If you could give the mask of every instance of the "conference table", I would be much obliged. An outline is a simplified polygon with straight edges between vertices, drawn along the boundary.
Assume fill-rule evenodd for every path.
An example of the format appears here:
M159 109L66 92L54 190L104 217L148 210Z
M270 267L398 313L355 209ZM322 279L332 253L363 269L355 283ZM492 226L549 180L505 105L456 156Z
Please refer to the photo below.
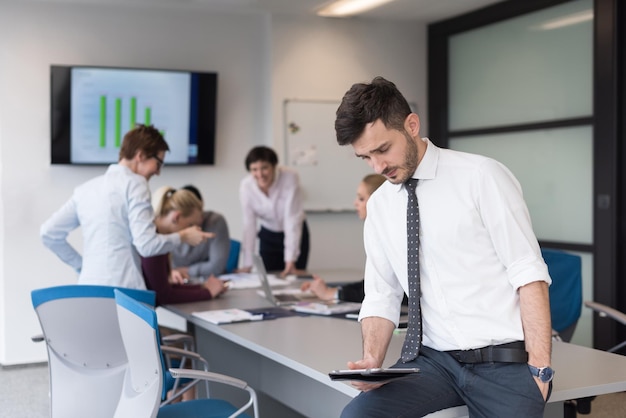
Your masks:
M274 418L289 417L331 418L339 416L342 409L359 392L347 382L329 380L328 374L331 370L347 368L347 361L360 359L362 352L360 326L356 320L315 315L294 315L265 320L218 325L199 319L192 312L229 308L252 309L266 308L268 312L276 310L254 289L229 290L220 298L209 301L165 306L164 308L186 319L190 330L195 335L197 352L208 360L211 371L224 373L244 380L258 392L261 416ZM555 342L553 346L553 367L556 372L551 396L544 417L563 417L563 402L572 399L626 391L626 357L562 342ZM405 334L399 332L393 335L383 366L390 366L398 360ZM232 389L213 386L210 394L237 402L243 396ZM450 417L463 416L450 413Z

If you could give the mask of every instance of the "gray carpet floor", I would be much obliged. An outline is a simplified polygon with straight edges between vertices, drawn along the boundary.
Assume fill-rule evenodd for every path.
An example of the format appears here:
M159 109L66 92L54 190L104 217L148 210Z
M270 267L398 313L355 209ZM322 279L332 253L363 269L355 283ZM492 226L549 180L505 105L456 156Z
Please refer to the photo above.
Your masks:
M0 418L49 418L49 381L47 364L37 365L6 367L0 367ZM626 418L626 392L600 396L593 400L591 415L579 415L580 418Z
M4 368L0 366L0 417L5 418L45 418L49 417L49 380L47 364L40 365L36 365L8 367Z

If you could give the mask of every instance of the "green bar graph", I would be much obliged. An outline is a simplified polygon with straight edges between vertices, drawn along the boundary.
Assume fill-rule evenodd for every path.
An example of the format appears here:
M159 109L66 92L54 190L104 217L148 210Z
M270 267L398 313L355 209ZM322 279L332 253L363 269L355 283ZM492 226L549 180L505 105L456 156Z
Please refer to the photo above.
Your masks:
M106 148L107 140L107 117L112 110L107 111L107 105L109 101L107 95L99 95L99 148ZM113 99L114 105L114 144L116 148L120 148L123 137L123 128L127 125L122 123L122 110L126 108L121 97ZM131 97L128 99L124 99L128 106L128 128L132 129L137 125L138 105L138 101L137 97ZM151 125L152 121L152 116L151 107L144 107L144 125Z
M145 111L144 124L148 126L149 125L151 125L151 109L150 107L146 107Z
M136 121L137 99L135 97L131 97L130 100L130 123L129 128L131 129L135 127L136 123Z
M100 148L106 148L106 104L107 100L105 95L100 96Z
M122 104L122 100L118 97L115 101L115 145L118 149L121 145L122 131L121 116Z

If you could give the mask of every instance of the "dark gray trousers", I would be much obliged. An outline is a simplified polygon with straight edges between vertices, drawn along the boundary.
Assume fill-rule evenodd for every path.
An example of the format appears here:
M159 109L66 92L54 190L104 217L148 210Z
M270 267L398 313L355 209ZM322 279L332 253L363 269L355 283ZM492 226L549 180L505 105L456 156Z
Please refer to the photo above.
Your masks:
M412 376L395 380L373 391L363 392L351 401L342 412L341 418L360 418L421 417L436 411L464 404L468 407L470 418L502 418L507 417L542 418L545 405L542 395L529 370L526 363L492 363L462 364L446 353L423 347L418 358L414 361L406 363L399 362L392 367L416 367L421 370Z

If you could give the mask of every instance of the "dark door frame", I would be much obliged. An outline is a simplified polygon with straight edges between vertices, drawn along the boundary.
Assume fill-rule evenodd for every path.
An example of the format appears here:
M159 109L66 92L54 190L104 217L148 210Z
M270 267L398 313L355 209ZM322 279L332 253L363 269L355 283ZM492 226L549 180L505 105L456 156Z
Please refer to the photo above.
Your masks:
M593 245L542 241L540 245L568 250L591 252L593 256L593 282L594 300L626 312L626 271L626 163L626 147L622 145L626 128L626 34L626 4L621 0L594 0L594 58L593 103L594 115L590 117L494 128L452 132L448 130L448 80L449 76L448 41L450 36L486 25L557 5L572 0L508 0L458 17L428 25L428 80L429 138L439 146L447 147L450 138L455 136L517 131L565 126L592 125L594 142L593 149L593 198L594 202L593 221ZM626 338L626 330L614 321L594 315L594 347L605 350Z

